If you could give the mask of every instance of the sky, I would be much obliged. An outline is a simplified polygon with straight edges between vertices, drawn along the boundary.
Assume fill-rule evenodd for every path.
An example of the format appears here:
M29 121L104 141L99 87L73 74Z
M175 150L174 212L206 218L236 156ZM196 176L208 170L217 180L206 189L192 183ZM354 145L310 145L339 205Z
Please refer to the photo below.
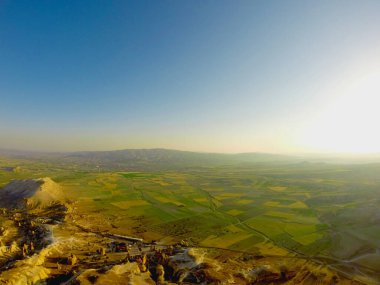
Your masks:
M133 148L165 148L209 152L270 152L274 153L313 152L380 152L380 111L380 1L322 0L318 1L242 0L121 1L77 0L58 1L0 0L0 148L51 151L106 150Z

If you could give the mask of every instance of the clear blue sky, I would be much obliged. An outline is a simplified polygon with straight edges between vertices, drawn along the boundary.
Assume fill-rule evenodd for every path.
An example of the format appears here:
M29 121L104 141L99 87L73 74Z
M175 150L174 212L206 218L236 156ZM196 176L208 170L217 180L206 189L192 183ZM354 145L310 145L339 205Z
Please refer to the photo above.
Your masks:
M371 129L378 118L369 116L352 130L349 125L355 124L350 114L368 113L369 107L374 105L380 88L376 83L380 60L380 1L330 1L195 1L58 1L2 0L0 4L0 147L35 150L87 150L160 147L200 151L231 152L262 151L272 152L340 150L338 146L362 128ZM373 78L370 92L376 91L357 112L356 98L367 85L366 77ZM342 151L378 151L371 145L363 146L363 142L357 141ZM361 134L365 139L377 142L380 138L368 131ZM335 124L329 124L334 118L334 113L347 118ZM351 106L344 108L348 95ZM344 136L338 135L344 129Z

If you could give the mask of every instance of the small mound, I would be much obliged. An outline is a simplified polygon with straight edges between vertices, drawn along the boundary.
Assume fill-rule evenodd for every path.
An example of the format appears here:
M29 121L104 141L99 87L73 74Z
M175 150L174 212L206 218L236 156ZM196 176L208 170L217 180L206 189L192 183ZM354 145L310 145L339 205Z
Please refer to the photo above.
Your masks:
M20 208L18 209L26 208L41 207L48 206L57 202L61 200L63 196L62 192L61 187L50 178L45 178L38 179L18 180L13 180L2 188L0 191L0 207L9 208Z

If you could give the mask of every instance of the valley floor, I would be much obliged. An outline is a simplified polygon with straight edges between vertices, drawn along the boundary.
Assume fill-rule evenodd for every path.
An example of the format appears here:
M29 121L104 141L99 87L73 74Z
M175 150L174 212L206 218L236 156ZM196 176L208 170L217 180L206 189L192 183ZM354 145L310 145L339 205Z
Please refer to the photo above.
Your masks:
M106 284L104 280L114 280L112 284L132 277L134 284L178 283L185 284L207 283L214 284L262 284L266 283L293 284L376 284L380 281L379 226L380 219L378 191L377 166L339 166L318 164L296 165L276 165L270 164L251 166L188 169L184 171L131 172L123 171L85 171L74 168L9 160L0 160L5 170L0 173L0 196L16 185L40 185L31 183L11 181L15 179L26 181L48 176L39 193L35 188L32 196L9 207L1 205L1 280L7 284L21 284L17 280L29 280L51 284ZM45 193L55 193L52 197Z

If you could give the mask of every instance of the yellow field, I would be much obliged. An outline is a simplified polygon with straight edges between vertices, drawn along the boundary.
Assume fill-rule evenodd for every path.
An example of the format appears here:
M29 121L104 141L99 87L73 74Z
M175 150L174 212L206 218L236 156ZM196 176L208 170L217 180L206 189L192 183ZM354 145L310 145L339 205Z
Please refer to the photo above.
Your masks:
M323 237L323 235L319 233L312 233L307 235L301 236L297 236L293 237L294 240L302 244L303 245L308 245L314 242Z
M257 248L263 256L264 255L273 255L284 256L288 255L288 251L282 248L276 246L267 242L263 242L255 244L255 248Z
M271 186L273 187L269 187L269 189L277 192L281 192L285 191L288 187L282 186Z
M234 204L243 205L245 205L253 203L253 201L248 199L240 199L242 200L238 200L234 202Z
M264 203L265 206L270 207L276 207L280 206L280 203L276 201L268 201Z
M158 179L151 179L151 181L160 185L161 186L168 186L173 185L165 181L161 180L163 179L156 178Z
M122 209L128 209L132 207L139 206L145 206L150 205L147 201L143 200L125 200L127 201L123 201L111 203L113 205Z
M294 203L287 205L281 204L280 202L276 201L268 201L263 204L267 207L273 207L286 208L301 209L305 209L309 207L303 202L301 201L295 201Z
M216 195L215 198L219 200L223 200L231 198L235 198L243 196L243 194L241 193L221 193L223 194Z
M236 226L231 224L232 225L230 225L224 228L227 230L232 233L235 233L242 232L242 229Z
M233 233L229 233L219 236L211 235L201 242L201 245L206 246L227 248L234 244L246 239L250 237L252 235L246 232L235 232Z
M236 209L232 209L232 210L227 211L227 214L234 216L240 215L241 214L245 212Z

